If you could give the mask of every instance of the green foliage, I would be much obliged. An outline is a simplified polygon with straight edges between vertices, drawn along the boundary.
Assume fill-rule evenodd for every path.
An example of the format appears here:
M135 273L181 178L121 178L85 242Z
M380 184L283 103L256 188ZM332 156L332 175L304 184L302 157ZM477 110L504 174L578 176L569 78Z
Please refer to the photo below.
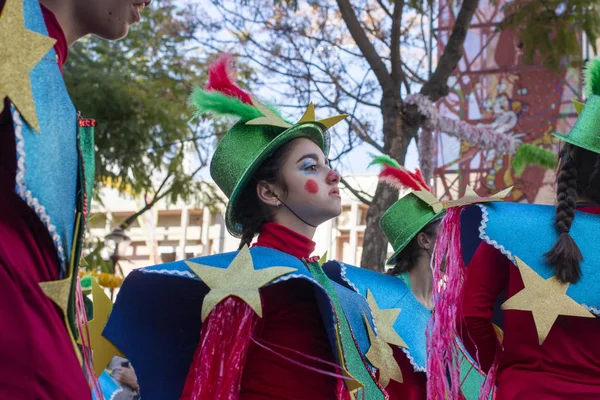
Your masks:
M203 165L202 155L212 150L215 141L214 134L223 132L224 127L199 120L197 126L190 124L192 112L187 105L187 98L194 84L205 82L205 61L190 49L193 43L191 39L197 23L195 9L176 6L174 0L156 0L144 14L140 23L132 27L128 36L118 42L109 42L93 37L82 40L71 48L64 74L67 85L76 107L84 116L99 121L95 131L96 155L96 183L108 178L121 189L137 194L156 191L156 176L167 173L172 177L165 189L170 188L172 196L186 198L194 194L198 184L191 181L183 159L185 142L187 151L197 151L199 166ZM203 135L195 131L200 127Z
M556 154L549 150L529 144L522 144L517 150L511 163L511 166L514 170L517 177L521 175L527 165L536 165L546 169L555 169L557 165L557 158Z
M502 24L501 28L512 28L517 30L523 47L525 61L530 64L542 61L547 68L556 69L567 63L574 66L580 66L582 61L582 52L579 44L581 32L585 32L596 52L595 44L600 32L600 0L531 0L529 1L514 1L505 5L505 13L506 17Z

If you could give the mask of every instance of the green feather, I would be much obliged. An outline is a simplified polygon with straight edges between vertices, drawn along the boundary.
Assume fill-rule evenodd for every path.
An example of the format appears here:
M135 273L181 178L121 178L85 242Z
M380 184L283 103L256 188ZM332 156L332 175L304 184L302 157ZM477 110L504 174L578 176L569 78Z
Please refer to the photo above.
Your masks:
M397 161L386 155L380 155L378 156L372 156L372 160L368 167L370 167L374 165L379 165L384 166L382 165L386 164L393 167L400 168L400 164Z
M196 86L193 91L189 99L188 104L195 109L194 118L198 117L205 113L212 113L218 115L227 115L236 116L243 120L249 120L263 116L253 105L247 104L236 98L217 91L206 91Z
M600 58L593 58L587 62L586 66L583 72L584 76L585 90L586 98L593 94L596 95L600 95Z
M517 150L511 163L511 166L514 170L517 177L521 175L527 165L536 165L546 169L554 169L557 165L557 158L556 154L549 150L538 147L531 144L522 144Z

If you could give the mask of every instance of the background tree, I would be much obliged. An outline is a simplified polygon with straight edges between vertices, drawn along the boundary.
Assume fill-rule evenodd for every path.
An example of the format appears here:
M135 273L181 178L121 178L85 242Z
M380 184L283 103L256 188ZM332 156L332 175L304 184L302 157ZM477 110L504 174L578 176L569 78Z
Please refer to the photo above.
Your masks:
M448 12L454 13L455 25L440 55L432 44L438 40L431 28L438 17L438 1L428 0L335 0L277 1L211 0L212 6L204 9L195 38L201 49L228 49L253 66L263 78L256 90L264 85L278 93L283 107L299 116L310 100L316 104L318 112L326 113L323 108L351 114L345 129L337 129L332 160L343 164L346 155L363 142L404 164L408 145L417 134L424 118L415 106L405 103L406 96L417 91L435 101L448 94L447 82L462 56L464 42L473 16L480 4L480 0L451 1ZM531 0L510 3L504 27L517 29L523 38L524 49L532 59L536 53L545 59L548 66L559 67L566 57L576 62L580 53L578 44L579 22L590 38L595 39L598 28L596 8L597 0ZM398 192L380 183L372 200L355 188L350 188L364 201L370 203L361 263L366 268L383 269L388 244L378 225L380 216L397 198ZM437 61L434 68L429 64L435 57ZM429 54L432 48L437 54Z
M149 209L160 199L212 202L219 199L213 187L195 178L206 164L218 134L224 131L223 123L201 120L190 122L192 111L187 105L187 99L194 84L201 84L205 79L207 58L209 54L189 51L190 37L198 26L197 5L179 6L172 0L154 0L150 10L145 11L141 22L133 27L127 37L121 41L111 42L92 37L80 41L71 49L64 73L65 79L74 103L83 116L96 119L98 123L95 132L96 156L96 185L109 184L134 195L144 195L147 205L121 223L125 229L142 213Z

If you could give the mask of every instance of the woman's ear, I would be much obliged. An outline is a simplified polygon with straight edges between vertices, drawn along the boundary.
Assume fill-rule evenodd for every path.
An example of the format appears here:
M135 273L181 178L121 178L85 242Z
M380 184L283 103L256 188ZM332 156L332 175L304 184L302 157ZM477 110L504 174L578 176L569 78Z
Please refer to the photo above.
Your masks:
M259 181L257 185L257 193L258 197L261 201L267 205L275 207L279 207L281 203L277 195L274 190L276 190L270 184L264 181Z
M433 247L433 242L429 236L425 233L420 231L417 235L417 239L419 246L423 249L427 250L431 250Z

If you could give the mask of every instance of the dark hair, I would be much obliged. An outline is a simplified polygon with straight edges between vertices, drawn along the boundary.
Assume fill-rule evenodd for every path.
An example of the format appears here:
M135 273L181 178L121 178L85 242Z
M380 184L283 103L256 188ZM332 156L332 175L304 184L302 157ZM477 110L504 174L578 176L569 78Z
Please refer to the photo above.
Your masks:
M583 261L583 256L578 246L569 233L575 216L576 203L579 198L600 203L600 154L566 143L558 156L562 162L557 178L557 201L555 219L555 226L559 234L558 238L551 250L544 254L546 262L554 268L555 275L562 283L575 283L581 278L580 262Z
M272 209L260 200L257 193L257 186L258 182L263 181L273 184L278 184L283 188L284 194L287 193L287 188L281 177L280 172L292 148L293 139L278 149L267 158L261 165L254 174L251 180L243 191L234 212L236 219L242 224L242 232L239 250L245 245L250 245L255 234L258 234L263 224L273 219L273 213Z
M418 242L418 234L423 233L435 240L436 229L441 220L438 218L430 222L422 229L419 232L397 256L395 267L388 271L388 274L393 275L398 275L411 270L415 265L419 257L421 249Z

